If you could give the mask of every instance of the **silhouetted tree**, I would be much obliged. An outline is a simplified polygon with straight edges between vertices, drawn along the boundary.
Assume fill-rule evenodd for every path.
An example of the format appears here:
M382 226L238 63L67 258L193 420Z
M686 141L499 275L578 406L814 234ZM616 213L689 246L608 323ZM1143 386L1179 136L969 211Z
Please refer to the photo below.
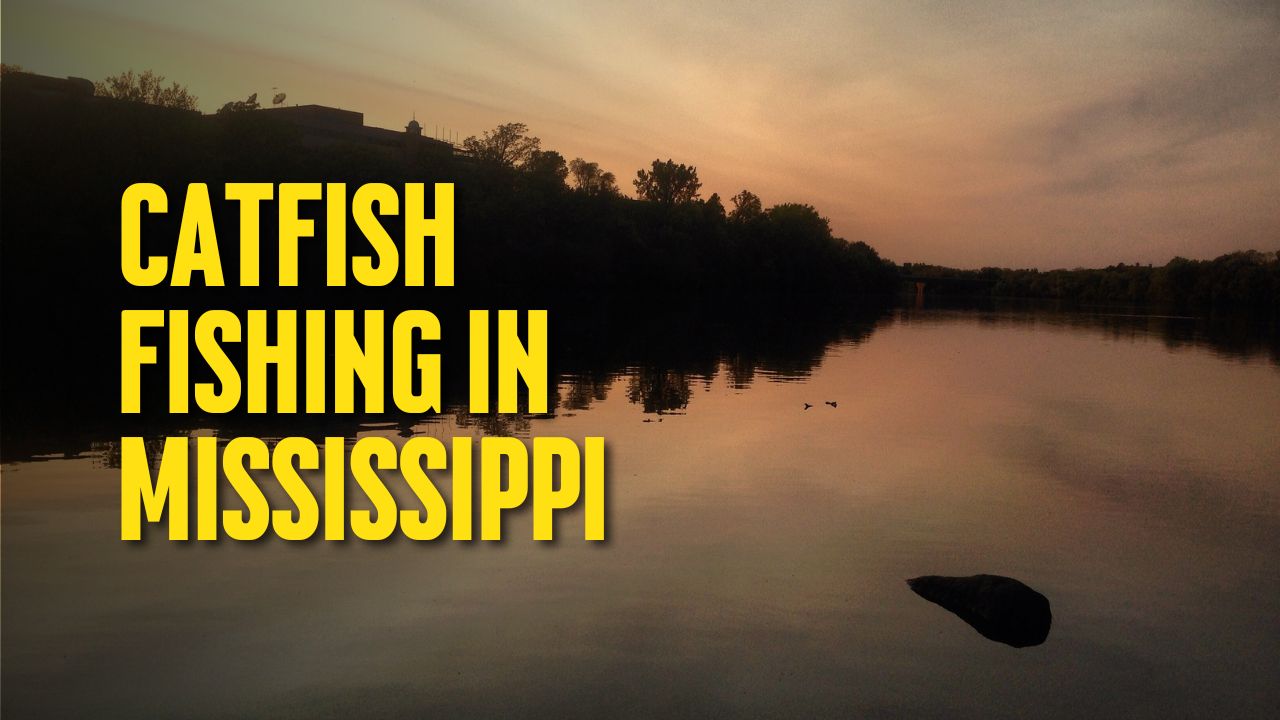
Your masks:
M545 181L550 184L563 187L564 183L569 171L564 157L559 152L551 150L535 150L522 165L521 169L539 181Z
M812 205L798 203L785 203L770 207L766 214L771 224L777 227L784 227L788 228L788 233L800 237L823 239L831 237L829 220L821 216Z
M157 106L189 110L197 110L197 97L191 94L187 88L175 82L166 87L164 83L165 77L148 70L136 75L132 69L123 73L108 77L95 84L95 94L105 97L139 102Z
M989 295L995 297L1045 298L1071 303L1106 304L1161 307L1184 312L1243 315L1259 319L1280 319L1280 253L1244 251L1227 254L1211 260L1191 260L1177 256L1161 267L1121 264L1099 269L1050 270L990 268L974 271L919 264L905 264L898 269L901 274L914 277L936 278L947 282L931 283L927 292L936 295Z
M738 222L746 221L763 216L763 207L760 198L748 190L744 189L730 199L734 209L728 215L729 219Z
M669 159L665 162L655 159L652 163L652 169L648 171L642 169L638 171L634 184L639 198L667 205L686 203L698 198L698 192L701 186L697 173L696 167L676 163Z
M588 195L617 195L616 177L612 172L602 171L598 164L594 162L587 162L581 158L576 158L567 166L572 176L574 188Z
M540 148L540 138L528 136L528 127L523 123L506 123L486 132L479 138L471 136L464 140L463 148L477 160L511 168L518 167L527 162Z
M708 212L718 221L723 221L727 215L722 201L718 193L713 193L705 202L705 206Z

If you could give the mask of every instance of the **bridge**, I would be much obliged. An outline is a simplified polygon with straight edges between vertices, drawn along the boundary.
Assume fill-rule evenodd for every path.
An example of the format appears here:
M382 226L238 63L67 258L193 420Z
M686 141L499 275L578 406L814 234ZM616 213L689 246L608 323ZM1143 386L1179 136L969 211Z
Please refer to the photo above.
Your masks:
M925 290L926 286L949 290L951 294L984 294L998 282L998 278L981 276L975 271L961 271L970 273L962 276L936 276L907 273L900 274L901 281L908 286L914 285L915 293L915 303L917 307L923 305Z

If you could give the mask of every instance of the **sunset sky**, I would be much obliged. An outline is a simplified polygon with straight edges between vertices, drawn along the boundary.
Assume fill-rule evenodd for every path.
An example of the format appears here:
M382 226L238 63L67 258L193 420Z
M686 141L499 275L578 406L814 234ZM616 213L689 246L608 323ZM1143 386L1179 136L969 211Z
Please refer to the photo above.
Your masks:
M414 112L429 132L442 125L466 137L507 121L525 121L548 149L600 162L629 194L635 170L657 157L695 164L708 194L752 189L768 204L795 200L814 204L846 239L867 241L889 259L964 266L1098 266L1122 262L1165 263L1171 256L1210 257L1235 249L1280 250L1280 4L1272 0L1229 2L860 2L794 3L563 2L287 1L4 0L0 56L36 73L97 79L127 69L152 69L190 87L206 112L256 91L267 99L277 87L293 103L315 103L363 111L368 124L400 128Z

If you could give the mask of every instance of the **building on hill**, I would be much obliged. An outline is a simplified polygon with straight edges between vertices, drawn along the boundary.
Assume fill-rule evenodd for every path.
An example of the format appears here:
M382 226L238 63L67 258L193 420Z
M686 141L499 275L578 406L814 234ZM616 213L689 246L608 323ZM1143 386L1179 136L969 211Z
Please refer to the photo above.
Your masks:
M311 104L250 110L297 129L302 146L317 149L345 145L378 151L388 155L403 155L413 157L448 157L458 154L451 143L424 136L421 125L413 118L402 131L364 125L364 113L319 105ZM3 77L4 102L19 105L51 107L65 105L70 109L114 108L159 115L165 113L179 114L213 123L218 114L201 115L197 112L156 106L135 101L97 96L92 81L76 77L59 78L20 71L9 71Z
M400 131L364 125L363 113L320 105L310 104L266 109L260 111L290 124L301 130L303 144L318 147L339 144L351 144L443 156L452 155L455 150L450 143L423 136L421 126L415 119L410 121L404 131Z
M75 77L60 78L21 71L5 72L3 82L6 90L20 92L34 97L54 99L85 98L93 97L95 92L93 83L87 79Z
M61 78L20 71L5 72L0 82L6 102L27 105L42 104L48 106L63 105L80 108L117 108L126 110L132 114L140 113L153 116L167 113L192 117L200 116L197 111L158 106L134 100L128 100L96 95L94 83L87 79L76 77Z

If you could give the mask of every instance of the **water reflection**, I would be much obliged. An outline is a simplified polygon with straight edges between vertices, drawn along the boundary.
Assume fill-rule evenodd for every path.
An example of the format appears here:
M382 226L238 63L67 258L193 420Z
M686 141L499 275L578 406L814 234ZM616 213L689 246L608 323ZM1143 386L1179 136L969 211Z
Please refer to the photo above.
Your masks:
M505 543L286 543L119 543L119 478L110 444L81 457L4 465L3 658L5 716L228 717L453 716L630 717L1264 717L1280 703L1277 607L1280 590L1279 373L1267 354L1227 355L1205 340L1170 347L1159 324L1116 332L1111 323L1011 317L1012 311L926 312L903 310L852 323L822 321L798 329L770 321L754 333L726 325L680 349L643 330L559 358L556 409L547 415L333 419L325 434L444 437L488 432L607 437L609 445L610 542L533 544L530 513L512 513ZM1009 652L904 591L903 580L924 570L958 578L990 568L1030 582L1053 603L1052 639L1030 652ZM217 434L281 435L281 427L233 417ZM281 488L267 477L262 490L281 504ZM94 441L121 434L107 422ZM143 435L170 434L159 422Z
M1091 333L1115 342L1160 341L1168 350L1207 349L1218 356L1242 361L1265 359L1280 367L1280 331L1243 320L1221 321L1106 311L1062 311L1041 307L995 305L989 302L978 307L921 309L908 307L791 316L770 310L745 317L692 318L683 323L660 318L630 326L628 333L594 341L588 331L599 323L580 319L564 323L569 328L555 343L552 411L545 415L471 416L457 400L464 395L457 376L446 390L446 414L424 418L387 415L382 419L408 437L419 426L448 421L489 434L529 435L536 420L586 411L607 397L621 381L626 399L644 414L676 414L685 412L697 389L708 387L720 377L735 391L746 391L761 382L802 382L809 378L833 346L859 346L877 332L897 326L939 326L958 322L982 327ZM118 381L106 366L64 371L50 367L50 384L32 380L25 388L80 386L84 401L70 424L61 403L45 402L40 394L6 398L6 414L23 419L0 426L6 463L44 456L73 456L121 434L171 434L215 426L225 433L277 437L285 434L350 435L372 419L332 415L291 417L283 427L278 420L241 414L183 419L162 415L142 419L122 418L110 400L115 396L98 390Z
M1215 318L1161 315L1141 311L1102 307L1064 310L1042 303L988 301L977 305L970 303L924 309L904 308L895 314L898 321L913 323L943 323L959 318L968 319L989 327L1048 328L1079 330L1094 332L1115 341L1158 340L1171 350L1190 348L1206 349L1221 357L1236 359L1264 358L1280 366L1280 334L1274 326L1244 317L1221 317Z

